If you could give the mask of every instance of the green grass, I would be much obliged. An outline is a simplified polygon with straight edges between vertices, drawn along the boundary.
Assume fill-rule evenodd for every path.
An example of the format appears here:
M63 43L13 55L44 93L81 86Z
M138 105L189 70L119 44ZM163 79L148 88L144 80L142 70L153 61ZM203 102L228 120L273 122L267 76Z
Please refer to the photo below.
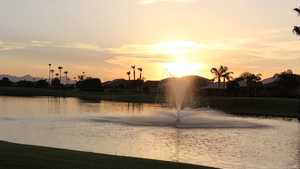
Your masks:
M205 167L188 164L154 160L126 157L92 153L59 149L36 146L24 145L0 141L0 169L101 169L167 169L209 169L209 167Z

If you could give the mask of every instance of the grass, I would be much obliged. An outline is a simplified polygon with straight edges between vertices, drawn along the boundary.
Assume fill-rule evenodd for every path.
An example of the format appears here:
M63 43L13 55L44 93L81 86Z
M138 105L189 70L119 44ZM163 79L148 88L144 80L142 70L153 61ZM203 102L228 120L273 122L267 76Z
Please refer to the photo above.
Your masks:
M61 149L51 148L36 146L16 144L7 142L0 141L0 169L95 169L99 168L104 169L184 169L210 169L209 167L199 166L188 164L154 160L152 160L137 158L99 154L86 152L74 151Z

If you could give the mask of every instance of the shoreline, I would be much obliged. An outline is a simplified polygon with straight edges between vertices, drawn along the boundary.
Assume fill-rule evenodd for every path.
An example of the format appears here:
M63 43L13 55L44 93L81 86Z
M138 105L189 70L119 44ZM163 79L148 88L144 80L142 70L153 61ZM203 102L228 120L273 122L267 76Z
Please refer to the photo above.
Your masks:
M189 169L214 169L211 167L202 166L190 164L148 159L131 157L102 154L87 152L78 151L63 149L54 148L13 143L4 141L0 141L0 169L25 169L23 168L38 169L82 169L108 168L119 169L180 169L184 168Z
M194 98L193 103L191 103L191 107L195 108L204 107L208 107L222 111L231 114L245 116L272 116L277 117L300 118L300 99L294 98L258 97L215 97L211 96L207 97L199 96ZM48 96L53 97L73 97L81 99L92 100L97 100L118 101L125 102L148 103L164 103L164 98L156 94L151 94L128 92L120 92L116 93L112 92L93 92L74 90L59 90L49 89L31 88L9 87L0 87L0 96L32 97Z

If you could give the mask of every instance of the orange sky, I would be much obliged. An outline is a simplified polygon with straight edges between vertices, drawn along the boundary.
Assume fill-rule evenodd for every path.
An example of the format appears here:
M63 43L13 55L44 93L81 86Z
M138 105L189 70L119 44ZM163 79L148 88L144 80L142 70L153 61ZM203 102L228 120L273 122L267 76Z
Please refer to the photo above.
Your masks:
M209 70L212 66L227 65L236 76L245 71L256 73L261 73L266 77L289 68L300 74L300 41L291 31L292 27L300 22L300 18L291 10L299 4L298 0L290 0L286 2L279 0L174 0L93 0L86 1L82 0L56 0L50 1L30 0L24 1L12 0L3 2L0 8L1 27L0 32L0 74L8 74L21 75L30 74L34 76L47 76L48 63L52 63L55 69L59 64L70 72L70 76L75 76L84 70L89 76L100 77L103 81L118 78L127 78L126 73L133 64L144 68L144 79L160 79L172 75L194 74L211 77Z

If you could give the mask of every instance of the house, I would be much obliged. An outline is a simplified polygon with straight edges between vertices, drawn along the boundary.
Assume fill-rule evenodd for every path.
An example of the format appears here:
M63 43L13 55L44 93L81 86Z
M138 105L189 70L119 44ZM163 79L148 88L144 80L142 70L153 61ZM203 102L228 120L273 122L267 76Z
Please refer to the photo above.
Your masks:
M275 76L262 80L262 82L265 88L265 92L269 95L274 96L282 96L295 97L299 97L300 95L300 75L294 74L287 74L281 78L277 76L276 78Z

